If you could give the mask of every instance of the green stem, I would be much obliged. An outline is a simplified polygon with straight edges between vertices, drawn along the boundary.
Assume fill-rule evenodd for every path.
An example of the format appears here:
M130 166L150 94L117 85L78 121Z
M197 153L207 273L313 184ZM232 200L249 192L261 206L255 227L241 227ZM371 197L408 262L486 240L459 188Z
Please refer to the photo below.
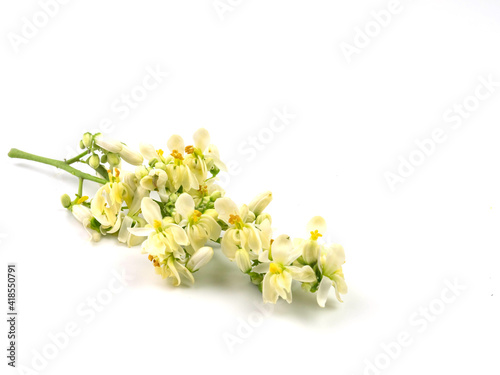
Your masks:
M81 176L79 179L78 196L81 198L83 195L83 182L84 180Z
M54 166L82 179L86 179L92 181L102 184L106 184L108 182L106 180L83 172L72 167L66 162L58 160L47 158L32 154L14 148L9 151L8 156L12 158L17 158L22 159L29 160L41 163Z
M80 154L70 159L66 160L65 159L65 163L69 165L75 162L80 161L81 158L86 155L91 151L87 150Z

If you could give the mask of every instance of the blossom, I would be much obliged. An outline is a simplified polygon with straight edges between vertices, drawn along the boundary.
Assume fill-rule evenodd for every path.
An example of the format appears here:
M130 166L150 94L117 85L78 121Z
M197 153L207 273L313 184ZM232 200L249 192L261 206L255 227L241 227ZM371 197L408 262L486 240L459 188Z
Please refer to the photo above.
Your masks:
M77 220L81 223L86 230L90 237L89 239L96 242L100 240L101 236L100 233L90 228L91 221L93 217L91 210L87 207L81 204L76 204L71 207L72 213ZM82 198L87 198L86 196Z
M271 260L262 263L253 268L253 272L260 273L265 273L263 281L263 299L265 303L276 303L279 297L285 299L288 303L292 303L292 297L291 288L292 280L297 280L301 282L312 282L316 281L316 276L312 268L308 265L301 267L290 265L300 256L300 252L295 250L289 236L283 234L277 237L271 245Z
M321 254L318 263L318 265L322 275L322 279L319 286L317 294L317 301L320 306L324 308L331 286L335 289L337 299L342 302L340 294L347 294L347 286L345 282L342 266L345 262L345 255L343 247L337 244L332 245L327 247L322 245Z
M175 204L176 211L181 215L182 219L180 225L185 227L190 244L195 251L200 249L209 239L216 241L219 237L221 232L221 228L214 218L195 209L195 203L192 197L188 193L183 193L178 198Z
M182 186L185 191L189 191L191 189L197 189L200 184L196 176L191 169L191 168L186 165L184 160L185 150L183 138L178 135L172 135L167 142L167 146L171 152L169 160L167 159L166 169L169 179L169 183L171 191L177 191Z
M294 239L294 246L301 249L302 258L306 264L312 265L316 263L320 254L320 245L317 240L326 233L326 228L327 228L325 219L320 216L315 216L308 222L307 227L307 231L310 235L310 238L308 240L300 239Z
M157 190L162 201L168 200L168 194L166 190L166 186L168 178L167 174L164 170L156 168L152 168L147 175L140 179L140 183L141 187L150 191L154 191Z
M255 259L262 250L262 242L259 229L254 224L246 222L249 211L248 206L244 205L239 209L233 201L228 197L216 199L214 207L218 214L219 219L228 224L227 228L221 242L221 247L223 254L232 261L236 261L238 266L242 272L248 272L251 268L251 258Z
M132 227L127 230L135 236L148 236L148 239L143 242L142 247L142 251L160 259L161 262L165 261L172 255L176 258L183 258L185 253L182 247L189 245L189 240L184 230L179 226L173 223L173 218L162 218L160 207L153 199L147 197L142 199L141 207L142 213L147 223L144 227Z

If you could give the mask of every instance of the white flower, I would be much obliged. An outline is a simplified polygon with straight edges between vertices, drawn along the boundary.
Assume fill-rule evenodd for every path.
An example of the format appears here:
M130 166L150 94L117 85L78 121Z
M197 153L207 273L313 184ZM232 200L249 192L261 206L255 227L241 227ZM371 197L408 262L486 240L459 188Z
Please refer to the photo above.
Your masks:
M193 199L188 193L183 193L178 198L175 204L176 211L181 215L182 219L180 225L186 227L186 231L191 245L195 251L204 246L209 239L215 241L220 237L221 228L211 216L203 214L199 211L195 209L195 204Z
M163 169L154 168L149 171L148 175L144 176L140 181L141 187L150 191L154 191L157 190L161 199L163 202L167 201L169 197L166 188L166 184L168 180L167 174Z
M142 164L144 160L143 156L138 152L132 150L127 146L123 144L122 143L122 148L119 152L119 153L123 160L132 165L138 166Z
M168 181L171 191L177 191L182 186L185 192L194 189L198 189L200 184L192 170L184 163L184 156L185 148L183 139L178 135L172 135L167 143L167 146L171 152L171 158L166 159L166 169L168 176Z
M269 204L272 200L272 194L269 190L265 192L258 195L252 200L248 206L250 211L252 211L256 216L260 215Z
M144 227L136 228L137 227L129 228L129 232L136 236L148 236L147 240L143 242L142 251L160 259L160 262L164 262L172 253L175 258L183 258L185 255L184 249L181 247L189 245L189 240L184 230L179 226L173 223L171 218L162 218L160 207L155 201L148 197L142 199L141 207L142 213L148 224Z
M265 303L275 303L279 297L285 299L288 303L292 302L291 284L293 279L303 282L312 282L316 281L316 276L313 270L310 266L299 267L290 265L300 256L300 252L294 250L292 242L287 235L279 235L272 244L271 249L271 253L272 261L269 260L254 267L253 272L260 273L266 273L263 280L263 299Z
M245 204L239 209L233 201L227 197L217 199L214 205L220 219L227 223L229 227L226 231L221 242L221 248L223 253L232 261L236 260L239 267L242 272L248 272L251 267L250 260L255 259L262 250L262 242L259 229L253 224L245 222L248 214L248 208Z
M345 262L345 255L343 247L337 244L334 244L328 247L322 245L321 254L318 263L319 268L323 276L318 289L317 296L317 301L320 306L324 307L331 287L333 286L335 290L337 299L342 302L340 294L347 294L347 286L345 282L342 266Z
M123 146L124 145L120 142L115 140L105 139L102 134L97 134L94 138L95 143L100 147L107 151L114 153L118 153L122 150Z
M155 266L155 272L160 275L161 275L163 279L171 277L173 280L173 285L178 287L181 283L181 275L186 279L192 283L194 283L194 279L190 270L188 269L180 262L171 255L170 255L160 263L158 263L157 259L152 259Z
M294 246L301 249L302 257L306 264L313 265L317 262L320 254L320 245L317 240L324 235L327 228L325 219L319 216L316 216L311 219L307 225L307 230L310 235L309 240L299 239L294 239Z
M71 211L74 216L83 226L86 230L90 237L89 239L96 242L100 240L101 236L100 233L94 230L90 229L90 222L93 217L90 209L87 207L80 204L72 205Z
M125 216L122 221L120 229L118 233L118 240L119 242L127 244L128 247L136 246L143 242L144 238L133 235L128 229L135 225L139 224L133 218L129 216Z
M214 253L212 247L205 246L197 250L194 254L189 260L186 266L189 271L194 272L198 270L209 262L212 258Z

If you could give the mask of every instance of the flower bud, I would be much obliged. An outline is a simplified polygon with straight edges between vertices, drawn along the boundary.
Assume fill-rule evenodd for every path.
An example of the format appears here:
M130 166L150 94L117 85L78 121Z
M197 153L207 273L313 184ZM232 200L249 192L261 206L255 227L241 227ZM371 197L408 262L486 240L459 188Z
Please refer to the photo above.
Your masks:
M82 140L80 140L79 145L80 148L83 149L85 148L85 146Z
M191 272L195 272L196 271L208 263L212 258L214 253L212 248L211 247L205 246L196 251L194 255L190 258L186 266Z
M124 145L122 145L122 149L119 153L123 160L132 165L136 165L137 166L142 164L144 159L142 155L138 152L132 150L128 147Z
M135 172L135 176L136 176L138 180L140 180L149 174L149 173L148 169L144 166L140 166L136 168Z
M272 223L272 219L271 215L267 213L263 213L263 214L258 215L255 221L255 223L260 225L261 224L266 220L269 220L270 223Z
M238 266L243 273L246 273L250 271L252 267L250 259L249 254L245 249L240 249L236 251L235 259Z
M65 194L61 196L61 204L64 206L62 207L69 208L71 205L71 198L66 194Z
M251 211L248 212L245 222L250 223L254 222L256 218L255 214Z
M107 160L110 165L111 166L115 166L119 164L120 162L120 156L117 154L113 153L109 153L107 156Z
M93 168L93 169L97 169L99 167L100 163L100 159L98 155L94 154L93 155L92 154L88 160L88 162L89 166Z
M210 200L213 202L222 196L222 192L220 191L217 191L213 192L210 196Z
M88 132L84 134L82 140L83 145L87 148L90 148L92 145L92 138L93 138L91 133Z
M317 241L308 240L303 244L302 253L302 257L306 263L306 264L311 265L316 263L320 254L320 246Z
M101 157L101 163L107 163L107 155L105 154L104 153Z
M114 140L106 140L99 132L94 138L96 144L103 149L110 152L114 153L118 153L122 150L123 146L121 142Z
M248 206L250 211L252 211L256 215L260 215L265 208L267 207L272 200L272 193L269 191L262 193L257 196L250 202L249 206Z
M177 201L178 197L179 196L175 193L172 193L169 198L169 200L173 203L175 203Z
M218 216L218 214L216 210L214 209L208 209L203 212L204 216L205 215L211 216L213 219L217 220Z

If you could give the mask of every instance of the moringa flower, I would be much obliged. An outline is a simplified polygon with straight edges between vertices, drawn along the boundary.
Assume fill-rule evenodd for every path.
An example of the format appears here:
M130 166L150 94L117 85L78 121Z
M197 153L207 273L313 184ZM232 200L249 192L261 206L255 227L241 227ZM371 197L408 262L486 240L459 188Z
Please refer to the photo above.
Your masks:
M324 307L331 287L333 286L335 290L336 296L339 302L343 302L339 294L346 294L348 290L345 281L342 266L345 262L345 253L343 247L337 244L332 245L327 247L322 245L321 254L318 263L318 265L322 275L322 279L319 286L317 294L317 301L320 306Z
M320 254L320 245L317 240L326 233L326 228L327 228L325 219L320 216L316 216L311 219L307 225L307 230L311 237L307 240L301 239L294 239L294 246L301 250L302 258L306 264L313 265L317 262Z
M214 205L220 219L229 225L226 230L221 242L221 247L222 251L231 261L235 261L242 272L249 272L251 268L251 261L257 258L263 249L263 245L260 228L254 224L247 222L247 217L249 213L248 206L244 205L239 208L236 205L230 198L225 197L217 199Z
M144 218L148 224L144 227L136 228L137 227L128 228L129 232L136 236L148 236L148 239L143 242L142 247L142 251L158 258L162 261L169 257L171 254L176 258L181 258L185 256L183 246L189 245L189 240L184 230L179 226L173 223L172 218L162 218L160 207L153 199L147 197L142 200L141 208Z
M316 281L316 276L312 268L308 265L301 267L290 265L300 256L300 252L294 250L292 242L289 236L283 234L277 237L273 242L271 246L271 256L272 260L262 263L253 268L252 272L259 273L266 273L263 280L263 299L265 303L276 303L279 297L285 299L288 303L292 302L291 284L293 279L303 282L311 282Z
M185 227L190 244L195 251L199 250L209 239L215 241L219 238L221 232L221 228L214 218L195 209L195 203L192 197L186 193L182 193L175 202L175 206L177 213L181 215L182 219L180 226Z

